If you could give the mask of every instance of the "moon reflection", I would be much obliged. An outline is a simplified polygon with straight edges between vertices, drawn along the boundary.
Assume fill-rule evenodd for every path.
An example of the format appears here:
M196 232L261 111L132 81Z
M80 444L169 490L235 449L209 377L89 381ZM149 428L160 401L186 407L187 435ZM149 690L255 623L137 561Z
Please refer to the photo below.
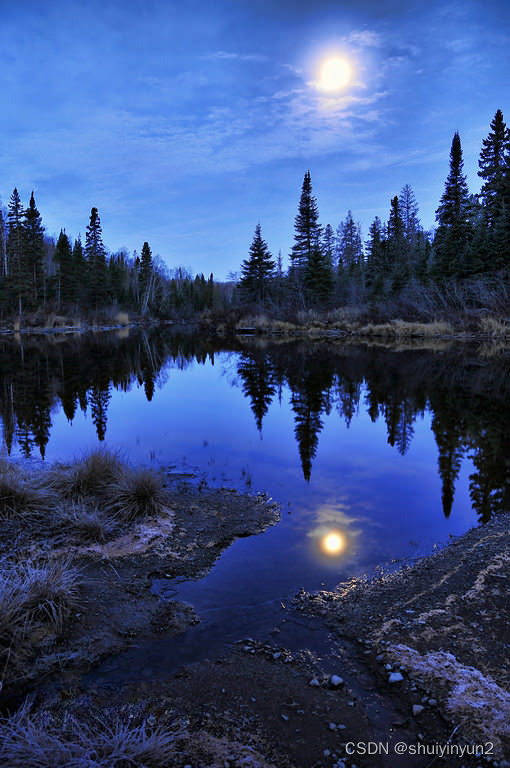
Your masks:
M330 531L320 538L320 545L323 552L330 556L335 556L341 554L345 549L347 544L345 535L337 531Z

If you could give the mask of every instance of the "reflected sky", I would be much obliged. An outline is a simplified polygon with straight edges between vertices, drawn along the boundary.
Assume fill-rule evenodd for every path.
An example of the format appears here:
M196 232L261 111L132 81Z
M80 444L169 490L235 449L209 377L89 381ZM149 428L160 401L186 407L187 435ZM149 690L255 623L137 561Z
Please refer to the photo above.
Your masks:
M478 399L471 410L462 402L462 425L455 409L466 395L457 390L450 409L447 393L441 395L442 380L427 380L434 356L424 358L356 352L322 356L292 349L260 353L244 350L207 352L194 357L170 352L158 339L151 340L151 359L161 362L149 371L142 353L149 342L137 338L117 340L110 351L78 349L71 365L65 355L56 360L48 391L56 394L45 417L45 461L66 461L98 446L98 407L105 403L100 422L105 444L134 464L153 466L169 473L188 472L212 485L232 487L250 492L265 491L281 504L281 522L261 535L233 542L203 582L180 584L178 594L203 609L214 610L221 604L251 605L288 597L301 587L311 590L336 585L340 580L430 552L435 545L463 532L478 521L472 499L506 492L494 488L492 458L473 443L476 430L497 446L504 415L496 399L497 423L483 420ZM91 378L73 407L73 371L80 359L90 371L96 365L102 381ZM47 350L33 360L25 349L24 365L39 376L34 392L43 391L41 371L49 369ZM466 449L466 433L478 455L480 484L474 487L475 466ZM22 394L29 390L29 378L19 380L19 355L11 376ZM17 415L18 432L11 455L22 455L20 419ZM156 588L174 595L175 584L160 583ZM11 382L5 374L1 391L10 392ZM105 370L117 355L118 368ZM450 497L451 508L445 517L445 498ZM36 416L42 412L35 399L32 409ZM4 398L2 416L5 434L6 402ZM418 375L414 384L405 366ZM388 374L392 389L381 381ZM488 389L482 380L479 391Z

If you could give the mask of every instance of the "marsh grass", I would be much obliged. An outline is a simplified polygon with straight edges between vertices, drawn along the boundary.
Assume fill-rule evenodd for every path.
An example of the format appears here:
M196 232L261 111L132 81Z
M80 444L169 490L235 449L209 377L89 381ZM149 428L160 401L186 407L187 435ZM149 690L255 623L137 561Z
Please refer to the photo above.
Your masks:
M167 502L166 495L163 488L162 479L152 471L147 469L127 470L118 476L108 489L108 496L106 500L106 510L120 520L129 521L150 515L157 515L161 513Z
M175 734L161 727L149 729L145 721L140 725L127 724L117 720L110 724L97 719L93 724L80 722L69 714L62 723L48 713L32 714L28 702L11 717L0 720L0 763L15 768L26 768L30 766L45 768L137 768L166 768L172 764L172 757L175 752Z
M0 521L22 517L26 519L37 517L52 507L53 501L50 494L37 486L29 483L20 470L6 462L0 462Z
M72 611L81 607L80 598L80 573L71 563L71 558L63 560L47 560L36 563L29 561L16 565L4 562L0 564L0 673L2 678L11 664L17 669L33 651L32 642L35 636L35 630L39 628L51 634L60 634Z
M99 509L97 505L91 506L83 502L76 502L63 510L61 520L71 531L75 532L82 541L86 542L103 543L112 538L115 534L117 530L117 525L115 520L107 513Z
M510 321L507 321L506 318L498 318L491 316L485 316L480 318L480 327L483 333L487 335L491 339L497 340L510 339Z
M82 459L76 460L68 467L57 465L49 474L49 483L52 488L65 498L77 501L89 496L101 497L105 494L109 485L117 480L122 471L122 464L117 454L105 450L98 449L88 454Z

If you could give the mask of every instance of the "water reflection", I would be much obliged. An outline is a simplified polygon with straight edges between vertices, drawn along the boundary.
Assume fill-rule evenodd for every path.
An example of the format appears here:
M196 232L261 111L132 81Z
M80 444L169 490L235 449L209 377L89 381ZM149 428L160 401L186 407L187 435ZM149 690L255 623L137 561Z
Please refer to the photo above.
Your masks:
M345 551L347 544L346 538L342 532L336 531L330 531L321 537L320 544L321 548L324 553L329 556L337 556Z
M507 358L485 359L475 349L465 346L450 351L418 350L397 351L385 349L298 343L271 345L239 342L231 347L236 373L233 383L239 387L248 403L261 437L267 412L276 400L288 399L303 478L310 481L326 417L336 412L347 428L363 410L373 423L384 423L387 443L404 457L411 449L417 421L429 413L438 453L438 469L442 486L442 504L445 517L450 516L463 457L469 457L475 468L469 478L469 496L481 522L489 520L493 514L510 507L510 365ZM108 427L108 411L114 389L127 392L136 384L143 388L147 401L155 400L171 368L184 369L193 364L213 364L221 349L217 343L189 333L156 330L148 332L101 333L79 337L51 337L46 340L6 338L0 342L0 412L4 449L10 454L16 444L26 458L37 452L44 458L55 412L61 408L71 424L79 410L90 415L99 441L105 440ZM339 534L346 529L337 522Z

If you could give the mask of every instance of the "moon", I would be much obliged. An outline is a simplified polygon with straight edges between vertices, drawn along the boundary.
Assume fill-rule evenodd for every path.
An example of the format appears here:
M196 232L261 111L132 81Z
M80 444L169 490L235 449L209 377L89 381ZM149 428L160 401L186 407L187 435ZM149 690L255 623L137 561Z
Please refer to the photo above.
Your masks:
M345 88L350 82L352 75L352 69L348 59L341 57L332 57L325 60L322 65L320 71L319 87L325 91L336 91Z
M346 545L345 537L340 532L332 531L321 538L321 547L324 553L328 555L338 555L345 549Z

